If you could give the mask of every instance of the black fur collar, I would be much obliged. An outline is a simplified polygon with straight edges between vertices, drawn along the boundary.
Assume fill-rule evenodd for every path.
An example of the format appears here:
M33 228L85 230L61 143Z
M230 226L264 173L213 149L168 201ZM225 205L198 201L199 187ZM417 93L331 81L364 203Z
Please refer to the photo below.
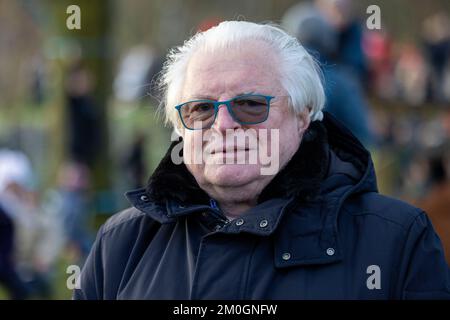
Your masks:
M322 122L312 122L306 133L298 150L286 166L282 169L262 192L259 197L259 203L271 198L295 196L299 201L303 201L317 195L322 181L325 177L328 169L329 155L326 127L322 124ZM194 178L183 163L179 165L175 165L171 159L171 153L173 148L181 139L172 143L168 151L150 178L146 189L148 194L153 201L161 203L169 199L175 199L182 202L192 204L209 204L209 197L199 186Z

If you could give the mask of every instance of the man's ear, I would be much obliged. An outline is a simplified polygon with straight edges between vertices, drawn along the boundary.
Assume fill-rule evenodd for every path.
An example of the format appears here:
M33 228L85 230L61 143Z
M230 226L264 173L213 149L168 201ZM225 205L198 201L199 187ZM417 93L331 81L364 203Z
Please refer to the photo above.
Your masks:
M305 108L303 111L297 114L297 129L299 136L303 136L304 133L308 128L310 124L309 108Z
M176 121L176 126L173 127L175 134L176 134L181 137L183 138L185 133L185 129L180 120L178 119L177 123Z

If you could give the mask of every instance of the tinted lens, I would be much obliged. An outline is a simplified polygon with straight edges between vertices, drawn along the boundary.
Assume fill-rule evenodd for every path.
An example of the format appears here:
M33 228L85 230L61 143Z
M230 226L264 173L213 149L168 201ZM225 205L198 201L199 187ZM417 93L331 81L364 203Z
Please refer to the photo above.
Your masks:
M254 124L264 122L267 118L269 110L269 103L268 99L264 96L254 95L244 96L238 97L233 100L232 109L234 115L236 119L242 123L249 124Z
M190 129L202 129L207 128L211 126L215 118L214 103L210 101L195 101L193 102L188 102L181 106L180 111L181 117L185 126Z

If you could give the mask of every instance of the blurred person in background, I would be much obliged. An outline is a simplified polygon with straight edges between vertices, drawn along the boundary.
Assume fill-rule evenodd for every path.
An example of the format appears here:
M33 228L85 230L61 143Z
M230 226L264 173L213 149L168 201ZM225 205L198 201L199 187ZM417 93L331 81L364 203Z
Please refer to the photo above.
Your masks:
M92 244L92 235L89 227L91 215L91 204L89 195L90 185L90 180L89 169L85 165L75 162L67 162L61 168L59 173L57 194L59 198L58 202L60 206L59 210L62 216L67 249L71 260L75 263L81 265L84 261L89 251Z
M450 177L449 173L450 165L450 154L447 150L447 153L441 152L437 155L433 155L429 158L428 175L429 175L428 182L429 186L428 191L421 200L417 201L417 205L426 211L429 215L431 220L435 226L437 232L441 238L445 251L447 261L450 265Z
M124 168L127 173L129 181L133 188L139 188L143 186L146 172L145 155L145 145L146 139L144 133L137 133L134 138L131 148L127 154L124 161Z
M17 220L19 216L24 214L19 206L22 201L25 194L24 186L29 186L30 182L30 172L28 172L28 160L23 154L19 154L8 149L0 149L0 285L3 285L7 290L11 299L25 299L28 295L28 289L25 283L19 274L17 264L17 239Z
M68 159L60 169L59 178L58 193L61 198L61 202L64 219L64 226L68 241L68 247L73 260L78 264L82 264L88 252L92 241L89 229L89 224L91 213L90 187L91 173L97 148L100 141L100 131L97 126L99 116L93 94L95 80L91 71L80 60L75 60L69 69L65 82L67 109L66 113L68 145Z
M16 266L14 254L15 240L14 233L15 233L13 221L9 215L0 203L0 286L6 289L11 299L17 300L26 298L27 294L27 290L24 282L20 277L16 269Z
M315 6L320 12L327 22L333 27L337 34L337 42L336 59L337 63L348 67L363 84L367 83L368 70L367 59L364 53L363 46L363 29L361 21L359 21L354 12L354 4L352 0L314 0Z
M154 48L142 45L140 45L129 49L120 62L117 74L114 80L113 87L116 98L125 102L142 101L142 98L148 95L153 98L155 94L152 90L152 86L151 84L155 75L161 70L163 59Z
M35 190L35 181L30 161L22 152L9 150L1 150L0 155L0 204L5 212L10 216L14 231L14 244L11 249L11 257L14 261L17 275L11 274L9 281L13 281L18 284L17 274L20 276L23 292L19 294L12 294L13 298L19 299L27 297L38 298L50 298L52 294L51 280L54 275L54 266L63 244L60 212L51 214L47 211L39 199Z
M425 53L430 65L430 72L429 91L428 95L431 100L438 103L450 102L449 96L445 93L450 89L446 88L449 84L447 79L450 75L450 19L447 13L439 12L427 18L423 23L422 39L425 49Z
M299 40L312 54L316 53L317 57L321 63L323 71L326 99L325 110L329 112L339 120L343 122L362 143L367 147L371 147L374 141L369 106L365 96L364 87L361 83L362 79L356 75L352 68L340 58L341 50L339 47L339 30L326 20L322 13L310 3L302 3L287 11L284 18L284 24L286 28L296 35ZM368 81L364 78L364 82Z
M22 152L9 150L1 150L0 155L0 205L11 219L14 237L9 258L14 260L14 264L17 275L11 274L8 282L13 282L19 285L19 275L23 292L19 294L13 292L12 297L16 299L22 299L26 297L39 298L51 298L52 292L51 281L54 274L54 266L63 244L62 230L59 215L49 215L42 205L35 190L35 184L34 175L29 160Z
M75 61L69 69L67 76L65 85L66 89L66 114L68 145L69 158L73 161L89 167L93 165L96 149L100 140L99 131L97 127L98 115L92 94L94 86L94 79L90 70L79 61Z
M404 101L409 105L416 106L422 105L427 100L429 77L429 65L417 46L411 43L404 43L399 46L400 50L394 69L395 85L397 89L397 94L398 98Z
M428 160L426 151L422 150L418 152L411 151L404 155L396 155L401 159L397 162L405 168L398 168L403 169L402 174L399 178L401 180L395 188L403 193L403 197L409 199L407 200L413 202L423 197L426 193L429 187L427 179L428 179Z
M395 88L394 75L393 40L387 31L384 29L382 30L373 30L365 33L363 40L363 46L364 52L367 57L370 86L373 94L379 98L391 100L395 98L397 93Z

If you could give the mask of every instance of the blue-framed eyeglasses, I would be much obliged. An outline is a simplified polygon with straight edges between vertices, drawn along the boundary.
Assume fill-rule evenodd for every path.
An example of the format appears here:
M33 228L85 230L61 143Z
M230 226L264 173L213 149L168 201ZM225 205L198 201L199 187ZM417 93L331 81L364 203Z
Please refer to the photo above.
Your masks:
M223 101L217 101L205 99L186 102L176 106L175 107L178 111L181 120L185 128L192 130L207 129L211 128L215 121L220 105L226 105L228 111L234 120L239 123L245 125L257 124L266 121L269 115L270 103L274 96L261 95L257 94L246 94L237 96L229 100Z

